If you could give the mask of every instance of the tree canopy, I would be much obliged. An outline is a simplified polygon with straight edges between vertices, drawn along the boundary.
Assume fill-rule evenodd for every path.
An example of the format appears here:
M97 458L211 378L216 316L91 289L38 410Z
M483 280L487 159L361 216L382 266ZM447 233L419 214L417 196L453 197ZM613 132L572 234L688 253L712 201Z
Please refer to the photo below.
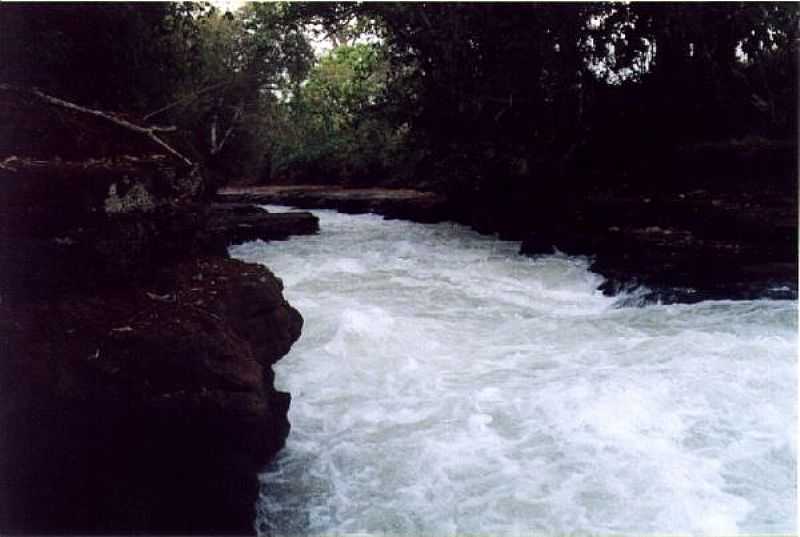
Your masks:
M87 106L128 113L158 123L177 124L188 133L193 155L226 179L382 182L409 181L459 189L466 183L549 181L619 164L619 151L652 155L686 144L748 138L791 139L797 132L798 7L791 3L421 3L251 3L232 14L203 3L3 4L0 8L0 82L37 88Z

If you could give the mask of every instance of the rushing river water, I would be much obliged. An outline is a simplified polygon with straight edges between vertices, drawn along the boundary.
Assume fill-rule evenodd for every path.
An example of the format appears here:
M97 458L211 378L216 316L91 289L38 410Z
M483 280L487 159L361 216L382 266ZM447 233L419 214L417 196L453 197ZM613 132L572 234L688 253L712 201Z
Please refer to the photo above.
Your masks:
M510 535L539 533L794 533L796 529L796 403L797 303L792 301L707 302L691 305L624 307L594 291L601 278L587 271L585 260L554 255L533 259L517 255L518 243L499 241L451 224L425 225L319 211L321 234L266 244L258 241L231 249L235 257L268 265L286 283L285 295L306 319L303 334L292 350L275 368L278 388L292 392L291 433L284 450L264 474L258 524L261 534L288 535L367 533L398 535Z

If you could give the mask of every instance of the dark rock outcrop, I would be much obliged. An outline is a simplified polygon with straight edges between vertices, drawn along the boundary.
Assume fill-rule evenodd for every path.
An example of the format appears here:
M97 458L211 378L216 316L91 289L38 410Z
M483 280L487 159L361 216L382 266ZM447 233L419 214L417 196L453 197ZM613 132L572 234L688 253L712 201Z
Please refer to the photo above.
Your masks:
M522 240L521 253L529 255L550 254L556 249L567 254L592 256L591 269L607 278L601 290L610 295L640 287L647 288L636 293L635 301L692 302L709 299L797 298L797 216L796 195L786 193L786 186L743 191L725 190L685 190L645 192L640 189L622 188L617 192L595 190L579 199L545 198L508 194L504 196L474 193L447 202L439 195L408 190L375 189L353 189L341 187L298 185L223 189L217 197L230 202L291 205L308 208L329 208L347 212L369 212L421 222L452 219L486 233L496 233L503 239Z
M252 533L259 471L282 446L288 433L289 395L274 390L272 364L286 354L300 333L302 318L283 298L281 282L265 268L225 258L224 245L207 241L210 212L203 201L207 182L197 168L171 156L157 153L148 142L94 118L31 104L0 92L0 121L18 105L31 113L17 117L21 143L5 140L0 161L0 313L0 519L0 533L202 533ZM60 125L41 148L35 142L48 121ZM93 132L103 132L102 150L94 154Z
M23 158L8 158L0 169L0 203L4 208L0 221L0 235L4 238L0 250L0 294L4 301L47 296L71 289L114 285L151 277L157 267L191 253L197 232L203 225L203 211L198 199L204 188L203 178L196 169L176 165L162 155L155 154L66 161L56 158L46 161Z
M521 245L521 253L531 255L552 253L556 249L567 254L592 256L591 268L608 279L600 288L609 295L642 286L647 290L637 294L636 300L671 302L692 302L714 299L797 298L797 213L792 200L762 192L757 195L711 196L706 190L692 193L641 199L603 198L587 204L576 215L577 223L563 228L548 228L528 235Z
M368 213L380 214L389 219L403 219L425 223L441 222L449 219L449 208L444 197L434 193L407 189L365 188L361 189L331 186L308 185L276 186L222 189L218 193L218 199L228 202L259 204L276 204L304 208L328 208L351 214Z
M291 236L314 234L319 231L319 222L317 217L308 212L271 213L262 208L247 203L211 203L208 208L208 217L201 238L212 249L259 239L264 241L277 240L285 240Z
M274 391L271 364L285 354L300 332L302 318L282 299L280 282L265 268L219 258L195 258L163 271L157 286L134 287L92 296L67 294L54 301L0 307L4 364L1 378L3 403L2 482L3 528L7 531L46 532L249 532L252 528L257 472L282 445L288 431L288 394Z

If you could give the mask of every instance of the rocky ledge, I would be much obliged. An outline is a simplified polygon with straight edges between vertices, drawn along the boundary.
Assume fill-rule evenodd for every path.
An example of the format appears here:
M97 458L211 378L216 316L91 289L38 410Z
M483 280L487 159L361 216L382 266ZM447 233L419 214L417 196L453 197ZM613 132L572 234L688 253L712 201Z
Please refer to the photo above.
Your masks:
M543 226L539 231L528 233L521 247L521 253L529 255L550 254L557 250L567 254L591 256L590 268L607 278L600 290L609 295L640 288L630 299L636 302L694 302L711 299L750 299L761 298L796 299L798 289L797 210L794 198L768 192L725 194L698 190L685 193L630 197L605 195L594 197L573 213L573 221L563 227Z
M426 223L441 222L449 219L447 202L444 197L436 193L407 189L375 188L355 188L314 185L294 185L292 186L273 186L230 188L221 189L218 193L218 199L222 201L255 204L276 204L304 208L326 208L338 210L345 213L373 213L382 215L390 219L403 219Z
M0 306L0 336L3 345L2 394L2 526L5 531L106 533L153 532L252 533L254 503L257 493L256 474L281 447L290 427L286 417L290 395L274 390L271 365L286 353L300 333L302 318L282 297L280 281L264 268L221 258L195 258L161 270L151 283L90 295L69 293L54 300Z
M551 254L555 251L591 257L591 269L607 278L600 289L609 296L638 289L631 297L631 302L694 302L711 299L797 298L797 194L787 194L787 188L764 188L745 191L691 189L654 192L629 189L591 192L579 200L540 199L521 196L513 199L479 194L449 201L440 195L427 192L379 188L356 189L315 185L281 186L230 188L221 191L218 198L229 202L275 204L335 209L345 212L370 212L420 222L454 220L485 233L497 233L503 239L522 240L521 253L527 255Z
M247 203L211 203L208 208L208 218L202 233L202 240L206 241L210 247L226 246L256 240L268 241L273 240L284 240L292 236L314 234L319 231L319 219L311 213L301 211L281 213L272 213L260 207Z
M289 428L287 417L289 395L274 389L272 364L286 354L300 333L302 318L283 298L281 281L265 268L228 259L224 245L255 236L271 239L297 230L282 219L272 229L262 220L245 238L241 219L219 216L233 211L252 225L253 211L207 206L208 183L198 167L165 152L145 137L99 117L27 100L22 92L3 93L0 87L0 124L14 124L18 135L0 142L0 327L0 533L113 534L152 533L252 534L259 472L283 445ZM309 216L300 217L303 232L313 232L317 223Z

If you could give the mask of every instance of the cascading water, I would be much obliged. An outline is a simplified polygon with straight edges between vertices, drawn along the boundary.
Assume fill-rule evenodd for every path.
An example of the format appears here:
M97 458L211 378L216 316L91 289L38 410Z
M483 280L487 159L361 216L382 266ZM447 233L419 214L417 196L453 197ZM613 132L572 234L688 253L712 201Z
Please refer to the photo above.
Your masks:
M278 243L253 242L231 249L234 257L266 264L285 281L285 296L306 318L302 337L276 368L277 386L292 393L290 438L276 461L265 471L257 524L260 534L285 535L360 533L403 535L508 535L555 532L732 534L796 532L796 403L797 303L792 301L718 301L687 305L624 307L595 291L602 278L587 271L585 260L555 255L532 259L517 255L518 243L497 241L452 224L425 225L319 211L321 234Z

